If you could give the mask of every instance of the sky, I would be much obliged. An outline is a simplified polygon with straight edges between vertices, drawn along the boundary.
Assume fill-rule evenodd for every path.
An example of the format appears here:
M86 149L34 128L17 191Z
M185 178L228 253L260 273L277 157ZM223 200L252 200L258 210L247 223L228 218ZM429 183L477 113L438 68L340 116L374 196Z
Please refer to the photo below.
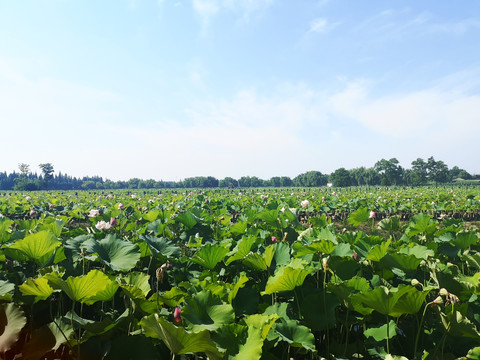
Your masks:
M396 158L405 169L417 158L443 160L449 167L458 166L473 174L480 174L480 2L468 0L389 1L305 0L3 0L0 7L0 171L18 171L18 163L29 164L32 171L40 173L39 163L51 163L56 171L79 177L96 175L113 181L134 178L177 181L194 176L234 177L255 176L266 179L276 176L295 176L313 169L328 174L339 168L372 167L380 159Z

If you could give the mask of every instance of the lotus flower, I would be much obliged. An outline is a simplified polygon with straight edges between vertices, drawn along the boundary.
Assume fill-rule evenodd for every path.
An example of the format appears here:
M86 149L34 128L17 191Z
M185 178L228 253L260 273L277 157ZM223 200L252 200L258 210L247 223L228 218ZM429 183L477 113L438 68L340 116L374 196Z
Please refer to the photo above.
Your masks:
M307 200L303 200L301 203L301 207L305 209L309 207L308 206L310 205L310 202Z
M95 226L97 229L101 231L110 229L112 225L111 224L104 221L99 221Z
M370 210L369 219L371 219L375 218L375 214L376 215L374 211L372 210L371 212Z
M95 217L100 215L100 210L96 209L91 209L88 215L90 217Z
M271 236L273 237L271 238L273 243L277 243L278 241L278 240L275 236Z
M176 322L180 322L182 321L181 314L182 311L181 310L179 307L176 307L174 311L174 318Z
M37 213L33 208L30 212L30 216L33 217L37 215Z
M352 256L355 261L357 261L359 256L357 256L359 255L355 252L354 251Z
M49 206L49 210L52 210L54 207L54 205L50 203Z
M124 209L124 204L123 203L119 203L118 205L118 209L120 210Z
M28 201L32 199L31 198L30 196L26 196L25 199L26 200Z
M118 224L118 222L116 218L112 217L111 217L110 221L110 225L113 226L117 226Z

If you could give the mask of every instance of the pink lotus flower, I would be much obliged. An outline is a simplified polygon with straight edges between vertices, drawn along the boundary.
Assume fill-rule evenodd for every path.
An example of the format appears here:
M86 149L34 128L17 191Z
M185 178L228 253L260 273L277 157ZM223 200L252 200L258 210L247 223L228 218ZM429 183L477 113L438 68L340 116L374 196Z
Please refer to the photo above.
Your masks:
M375 218L375 214L376 215L374 211L372 211L374 210L370 211L369 219L371 219Z
M278 241L278 240L275 236L271 236L273 237L271 238L273 243L277 243Z
M37 215L37 213L33 208L30 212L30 216L33 217Z
M116 218L112 217L111 217L110 221L110 225L113 226L117 226L118 224L118 222Z
M176 307L174 311L174 318L176 322L180 322L182 321L181 314L182 311L181 310L179 307Z
M124 204L123 203L119 203L118 205L118 209L120 210L124 209Z
M51 210L55 207L54 206L53 204L49 204L49 210Z
M357 261L359 256L357 256L359 255L355 252L354 251L352 256L355 261Z

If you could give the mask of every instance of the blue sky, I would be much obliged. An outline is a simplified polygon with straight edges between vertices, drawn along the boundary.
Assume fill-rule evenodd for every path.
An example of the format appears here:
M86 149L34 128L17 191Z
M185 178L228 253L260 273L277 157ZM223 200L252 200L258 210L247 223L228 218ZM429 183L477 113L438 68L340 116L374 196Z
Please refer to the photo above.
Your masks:
M273 176L293 176L314 169L328 174L338 168L371 167L380 159L396 157L406 169L416 157L441 159L451 167L457 165L472 173L480 172L480 2L466 0L454 1L234 0L90 0L25 0L0 2L0 145L0 170L14 171L19 163L27 163L36 172L40 163L51 162L56 170L76 176L97 175L114 180L124 180L133 177L174 180L203 175L240 177L246 175L267 179Z

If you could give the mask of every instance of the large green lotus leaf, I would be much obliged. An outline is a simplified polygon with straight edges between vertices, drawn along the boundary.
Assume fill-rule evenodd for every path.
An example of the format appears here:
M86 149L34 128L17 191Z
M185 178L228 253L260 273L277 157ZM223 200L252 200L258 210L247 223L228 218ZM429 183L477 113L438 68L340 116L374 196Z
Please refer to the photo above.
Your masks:
M146 228L148 231L152 231L155 235L163 234L166 228L167 228L167 224L162 221L161 219L158 219L150 223L146 226Z
M150 298L152 301L155 296L158 296L159 301L164 304L171 307L175 307L179 305L183 301L184 297L188 295L188 293L184 291L177 287L173 287L162 295L153 294Z
M306 264L301 265L297 266L303 262L296 262L292 261L290 265L284 267L278 268L275 272L274 276L269 277L265 289L260 295L266 295L271 294L275 292L286 291L294 290L297 286L303 285L304 278L314 270L305 266ZM299 260L298 258L293 260Z
M191 212L187 210L187 212L179 214L175 217L175 221L177 221L181 223L185 226L187 230L189 230L195 226L200 220L200 219Z
M360 208L355 211L349 215L348 220L349 223L354 226L359 226L360 224L369 220L370 212L370 210L366 208Z
M303 325L299 325L298 321L294 320L284 320L275 325L275 330L279 335L281 339L285 341L293 347L302 348L312 351L315 351L315 339L309 328Z
M353 250L351 248L350 244L346 243L339 243L335 248L333 252L331 252L331 256L344 257L346 257L351 258L353 254Z
M153 209L155 210L152 210L147 213L142 215L143 219L148 220L146 221L152 222L156 220L159 216L161 213L161 211L157 209Z
M91 239L83 243L89 253L97 253L100 261L115 271L121 271L125 272L133 269L140 258L140 252L138 246L130 242L117 238L114 234L109 234L103 239L99 241Z
M48 231L40 231L40 232L27 235L25 238L16 242L10 246L11 249L15 249L21 252L29 258L29 259L34 260L40 265L42 265L46 259L52 255L55 248L62 244L56 239L55 235Z
M24 346L22 352L23 358L26 360L37 360L43 357L48 352L55 351L63 344L67 342L65 338L69 339L74 331L73 327L69 324L60 320L50 323L32 331L30 339Z
M379 222L378 227L378 228L382 230L391 232L399 230L401 226L400 219L398 216L394 216L383 219Z
M261 212L259 212L256 217L264 221L268 224L270 225L274 225L278 227L278 221L279 211L277 210L265 210Z
M283 242L279 242L279 243L274 244L275 251L274 253L274 257L276 265L277 266L283 266L289 264L291 259L290 258L290 247L287 243Z
M236 223L231 226L229 230L232 235L236 236L244 234L248 226L248 222L244 221L237 221Z
M231 305L232 302L235 298L239 290L245 286L246 282L248 282L249 278L244 274L246 273L242 273L241 272L240 277L234 285L231 291L228 295L228 300Z
M105 289L100 291L93 296L84 301L85 304L90 305L98 301L108 301L112 300L116 293L119 287L119 284L115 281L111 281L106 287Z
M340 304L338 297L333 294L327 293L319 290L311 294L307 295L301 303L300 309L306 325L311 329L315 331L322 331L334 327L336 323L335 310Z
M427 260L429 256L430 257L433 257L435 253L434 252L434 251L422 245L416 245L412 247L406 246L405 246L399 249L398 252L399 253L408 255L412 255L420 259Z
M476 360L480 360L480 347L476 347L471 349L470 349L468 353L467 354L466 358L469 359Z
M399 317L404 314L415 314L419 312L421 308L425 301L426 297L431 290L432 289L423 290L421 291L414 287L410 285L399 285L398 289L405 287L407 291L402 290L404 293L404 295L400 297L394 306L392 311L389 315L396 317Z
M249 253L252 247L256 240L256 237L251 236L249 237L245 237L241 239L237 242L237 244L233 250L232 251L233 255L229 257L225 263L228 266L231 262L245 258Z
M265 260L262 256L257 253L249 253L244 259L242 263L247 266L257 270L264 270L264 271L268 269L268 265L266 264Z
M64 247L66 252L67 256L73 260L73 263L83 259L83 249L85 249L84 243L88 240L93 240L95 236L91 235L80 235L76 237L66 240Z
M480 342L480 333L472 322L458 311L451 309L453 310L448 311L448 310L440 314L442 318L442 323L448 331L449 335L459 337L466 338L470 338Z
M186 320L189 325L189 328L195 331L207 330L212 331L216 330L222 326L234 322L235 318L233 307L229 304L225 304L218 298L213 296L210 291L201 291L191 297L186 299L182 312L182 317Z
M205 353L211 360L221 359L222 356L211 339L208 331L206 330L199 332L187 332L184 328L176 326L160 317L156 313L144 318L139 322L145 336L162 340L174 355L193 353Z
M7 351L17 342L20 333L22 329L26 324L27 320L23 312L12 303L0 304L0 354L3 354Z
M56 219L52 217L51 217L44 219L43 223L38 225L37 229L40 230L44 230L52 232L56 237L59 237L62 231L65 224L66 223L62 220Z
M318 240L306 245L305 245L300 242L296 242L292 245L293 253L294 257L301 257L305 255L317 253L331 254L335 249L337 245L336 243L330 240Z
M208 244L204 246L195 254L191 260L196 263L208 269L213 269L218 263L224 259L226 255L229 251L228 248L218 245L214 245Z
M53 288L49 284L47 278L43 277L38 277L40 278L34 279L30 278L23 284L19 286L19 288L23 295L30 295L35 296L35 303L41 300L47 299L53 292Z
M121 286L124 284L131 285L136 287L142 291L144 299L146 297L151 290L150 284L149 283L150 275L149 275L145 273L137 272L133 272L126 275L125 275L120 278L120 282Z
M476 231L471 231L469 232L464 232L456 234L456 236L452 242L455 245L459 247L463 250L469 249L468 248L472 245L479 241L479 237Z
M367 260L371 260L377 262L381 260L387 253L391 242L391 239L390 239L380 244L376 245L375 245L370 249L366 258Z
M259 360L262 354L262 349L264 341L272 327L278 318L278 315L274 314L268 315L255 314L247 317L244 320L248 327L248 335L245 343L239 346L239 352L231 360L242 360L246 359L251 360Z
M238 353L240 345L245 343L247 338L247 333L248 329L247 326L238 324L230 324L222 327L221 331L218 331L211 334L213 340L219 347L220 351L225 351L224 355L224 359L229 359L233 356Z
M380 260L380 263L387 268L397 268L401 269L405 271L412 271L416 270L422 261L423 260L418 258L413 255L408 255L400 253L391 253L393 254L388 254Z
M9 231L10 227L13 223L13 221L7 218L0 218L0 244L9 241L11 234Z
M370 328L363 332L366 337L372 337L377 341L387 340L387 324L385 324L381 326L376 328ZM397 327L395 321L391 320L390 320L388 328L388 338L390 339L397 335L397 331L396 333Z
M15 289L15 285L14 284L4 280L0 280L0 300L12 301L12 296L11 292Z
M181 250L178 246L172 245L171 241L170 241L163 237L159 238L147 235L142 235L140 238L146 242L150 250L154 256L160 256L164 258L178 258L181 254Z
M91 270L87 275L76 277L68 277L66 281L60 279L56 283L68 296L68 297L74 301L85 302L91 299L100 292L106 289L108 285L112 282L104 273L98 270ZM53 280L49 278L50 283Z
M370 308L384 315L398 316L398 312L395 311L395 306L397 302L403 295L409 291L411 291L411 287L407 286L402 286L397 289L393 288L391 291L387 288L383 286L379 286L371 291L364 293L360 293L356 294L351 297L352 302L355 308L357 307L356 300L369 308ZM362 309L358 308L359 312Z
M432 216L425 214L421 213L412 217L407 229L405 232L410 238L418 234L433 234L437 229L437 224L432 221Z
M327 285L329 290L333 293L340 299L344 301L350 309L354 309L350 301L350 297L354 294L358 292L367 292L370 288L369 282L365 278L361 278L357 276L347 281L340 283L334 284L336 283L330 283Z

